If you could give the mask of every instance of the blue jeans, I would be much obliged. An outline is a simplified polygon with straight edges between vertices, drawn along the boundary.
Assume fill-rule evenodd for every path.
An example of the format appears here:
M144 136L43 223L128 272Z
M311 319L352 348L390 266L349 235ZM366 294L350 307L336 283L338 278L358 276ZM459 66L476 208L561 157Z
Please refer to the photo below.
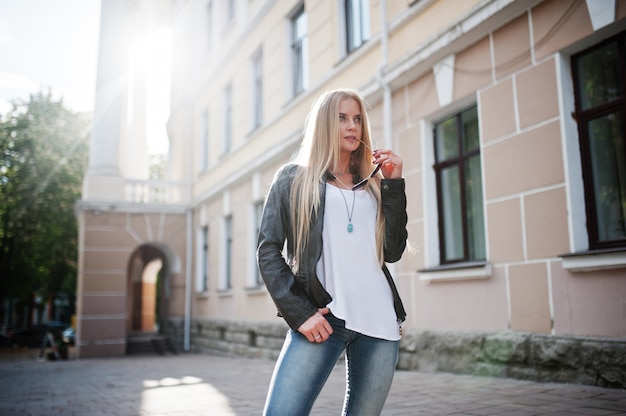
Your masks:
M297 416L309 414L316 399L342 352L346 350L346 392L342 415L346 416L353 415L363 416L368 415L380 415L390 389L398 357L399 341L389 341L366 336L345 328L345 322L330 314L325 315L334 331L327 341L320 343L311 343L300 333L290 329L275 367L265 405L264 416Z

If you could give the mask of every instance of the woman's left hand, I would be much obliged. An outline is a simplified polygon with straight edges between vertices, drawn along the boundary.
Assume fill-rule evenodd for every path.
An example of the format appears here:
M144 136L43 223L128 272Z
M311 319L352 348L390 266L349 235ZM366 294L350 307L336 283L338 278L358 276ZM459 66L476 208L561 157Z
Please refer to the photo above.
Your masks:
M398 179L402 177L402 170L403 162L400 157L390 150L386 149L378 149L373 151L374 161L375 164L381 164L381 170L384 178L389 179Z

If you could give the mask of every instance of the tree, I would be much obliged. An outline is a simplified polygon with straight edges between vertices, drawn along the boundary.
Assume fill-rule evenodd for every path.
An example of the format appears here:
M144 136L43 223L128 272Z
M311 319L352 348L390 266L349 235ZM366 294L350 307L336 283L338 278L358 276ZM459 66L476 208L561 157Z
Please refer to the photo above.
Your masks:
M86 114L75 113L65 108L62 100L56 101L49 95L40 94L32 96L28 102L14 103L12 110L0 120L0 305L4 305L6 299L15 299L23 306L32 309L34 296L51 299L62 293L75 297L78 225L74 214L74 204L81 196L81 184L88 160L88 141L90 121ZM23 323L30 323L30 314L25 314ZM2 315L0 323L6 322Z

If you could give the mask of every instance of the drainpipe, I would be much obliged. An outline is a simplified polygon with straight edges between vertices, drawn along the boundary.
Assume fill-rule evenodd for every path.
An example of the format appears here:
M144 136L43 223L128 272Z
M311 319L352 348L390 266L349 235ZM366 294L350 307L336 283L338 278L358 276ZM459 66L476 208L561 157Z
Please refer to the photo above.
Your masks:
M192 288L191 290L192 280L191 264L192 258L192 208L187 209L186 218L187 233L186 240L186 274L185 301L184 324L184 350L188 353L190 350L190 338L191 316L191 298Z
M193 208L192 189L193 167L194 154L192 140L186 141L188 155L187 159L190 163L187 164L187 173L186 180L188 184L187 195L187 204L186 221L186 273L185 297L184 320L184 351L189 352L191 348L190 344L192 309L192 295L193 291L192 284L192 271L193 227ZM189 115L189 125L193 125L193 116ZM185 102L185 107L193 107L187 103ZM189 88L187 84L185 88Z
M380 0L381 20L381 39L382 61L377 74L378 81L383 91L383 128L385 147L389 149L393 148L392 143L392 126L391 103L392 99L391 90L388 84L384 79L384 71L388 63L388 35L389 37L386 12L386 0Z

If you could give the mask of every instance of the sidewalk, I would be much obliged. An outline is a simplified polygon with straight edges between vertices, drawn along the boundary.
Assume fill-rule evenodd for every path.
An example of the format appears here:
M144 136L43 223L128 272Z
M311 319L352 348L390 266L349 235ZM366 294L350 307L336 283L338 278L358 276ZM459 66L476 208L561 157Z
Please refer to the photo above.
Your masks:
M118 358L38 362L32 357L0 359L0 415L9 416L79 415L84 416L139 416L260 415L274 363L263 359L252 359L193 354L181 354L176 356L137 356ZM626 415L626 391L564 384L546 384L512 380L411 372L397 372L383 415L516 415ZM344 386L343 368L340 364L335 369L315 405L312 415L338 415L341 409Z

